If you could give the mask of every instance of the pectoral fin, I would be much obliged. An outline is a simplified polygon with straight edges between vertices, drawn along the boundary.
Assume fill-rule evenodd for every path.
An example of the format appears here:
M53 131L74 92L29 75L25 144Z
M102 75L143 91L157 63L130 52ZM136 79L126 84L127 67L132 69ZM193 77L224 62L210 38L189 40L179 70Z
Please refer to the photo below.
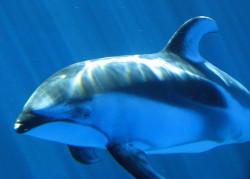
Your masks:
M128 144L123 144L113 143L107 145L107 149L120 165L122 166L135 177L139 179L163 179L165 178L161 176L156 172L154 170L151 166L144 152L141 151Z
M92 164L100 162L100 160L96 154L95 152L95 148L88 147L84 147L74 146L68 145L68 147L70 151L73 158L77 161L83 164Z

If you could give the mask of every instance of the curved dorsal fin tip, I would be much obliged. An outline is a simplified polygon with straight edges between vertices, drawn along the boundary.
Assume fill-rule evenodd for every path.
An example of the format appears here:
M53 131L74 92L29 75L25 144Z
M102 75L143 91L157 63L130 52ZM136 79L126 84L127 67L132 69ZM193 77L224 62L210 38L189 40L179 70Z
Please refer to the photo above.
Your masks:
M201 39L205 34L210 33L216 32L218 31L218 27L215 21L212 19L208 17L202 16L198 16L187 21L178 29L169 41L167 45L163 50L164 51L170 51L180 56L193 62L204 62L204 61L201 56L200 58L199 49L199 43Z

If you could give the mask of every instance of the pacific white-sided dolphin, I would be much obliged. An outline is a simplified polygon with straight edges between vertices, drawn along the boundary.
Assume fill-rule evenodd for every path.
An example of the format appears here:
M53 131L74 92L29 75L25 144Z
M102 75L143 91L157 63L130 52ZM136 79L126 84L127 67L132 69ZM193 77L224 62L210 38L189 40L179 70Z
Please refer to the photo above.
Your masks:
M217 26L214 20L202 16L191 19L182 25L170 40L165 48L160 52L153 54L110 57L80 62L69 66L59 71L48 79L34 92L25 105L15 124L15 132L67 144L73 157L80 162L86 164L96 163L100 160L95 154L95 148L107 149L114 158L128 171L136 178L164 178L154 171L147 159L146 154L191 153L202 152L224 144L246 142L250 140L250 98L249 91L237 81L202 58L199 53L199 42L204 35L211 32L217 32Z

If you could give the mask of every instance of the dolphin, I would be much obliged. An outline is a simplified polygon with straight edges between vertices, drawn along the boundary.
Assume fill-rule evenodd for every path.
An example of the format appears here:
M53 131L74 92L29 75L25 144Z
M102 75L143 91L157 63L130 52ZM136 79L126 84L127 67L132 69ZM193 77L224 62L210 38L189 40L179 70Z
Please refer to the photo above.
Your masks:
M84 164L92 164L101 161L95 153L96 148L105 149L113 156L116 161L135 177L144 179L165 178L154 170L147 158L147 154L194 153L203 152L222 145L236 143L246 142L250 140L250 95L248 90L236 80L201 57L199 51L199 42L205 34L219 31L216 22L211 18L200 16L191 19L184 23L176 32L162 51L152 54L132 55L102 58L75 63L57 72L40 85L31 96L25 105L14 126L15 131L20 134L24 134L48 140L67 144L73 158Z

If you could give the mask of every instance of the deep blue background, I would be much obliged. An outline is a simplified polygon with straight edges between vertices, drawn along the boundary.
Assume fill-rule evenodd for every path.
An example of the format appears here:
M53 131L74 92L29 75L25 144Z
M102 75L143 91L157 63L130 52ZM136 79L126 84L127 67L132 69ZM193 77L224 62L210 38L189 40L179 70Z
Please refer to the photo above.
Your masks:
M13 125L24 104L37 86L56 71L75 62L101 57L131 54L151 53L160 51L182 23L190 18L200 15L208 16L216 20L220 29L219 34L208 34L201 42L200 50L203 57L237 79L250 90L250 83L249 77L250 71L250 0L244 0L0 0L0 118L1 122L0 129L0 178L31 178L40 179L49 178L72 179L89 178L133 178L114 161L106 151L97 151L103 160L100 164L85 166L73 161L65 145L42 140L26 136L15 134L13 130ZM204 153L198 154L156 155L149 157L152 163L161 174L171 179L250 179L250 143L220 147Z

